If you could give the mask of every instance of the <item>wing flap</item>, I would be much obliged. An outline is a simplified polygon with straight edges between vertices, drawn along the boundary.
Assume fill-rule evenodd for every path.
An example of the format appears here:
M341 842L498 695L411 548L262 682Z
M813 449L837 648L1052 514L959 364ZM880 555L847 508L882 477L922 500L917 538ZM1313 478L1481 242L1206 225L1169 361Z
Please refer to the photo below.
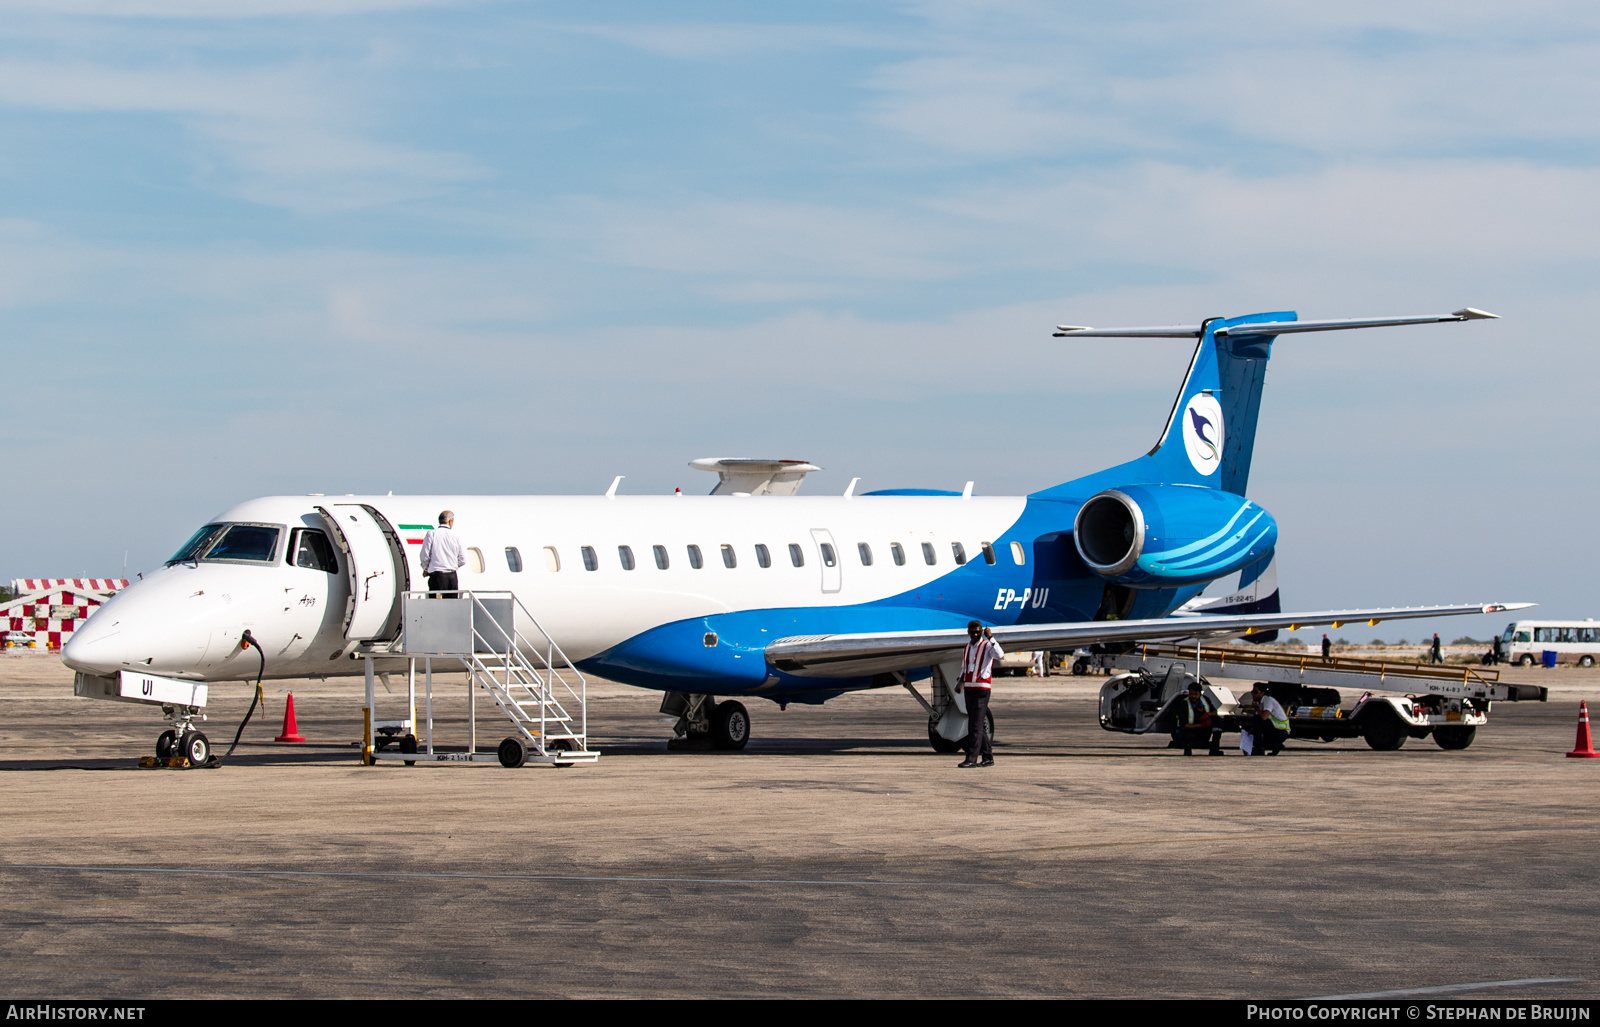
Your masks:
M1017 650L1068 649L1101 642L1168 641L1179 639L1235 637L1265 630L1311 626L1489 613L1528 608L1530 603L1493 604L1384 608L1254 615L1170 617L1144 620L1074 622L994 627L993 634L1004 648ZM946 629L927 632L895 632L799 636L775 640L765 648L768 664L776 670L802 677L832 678L853 677L928 666L957 659L967 637L964 629Z

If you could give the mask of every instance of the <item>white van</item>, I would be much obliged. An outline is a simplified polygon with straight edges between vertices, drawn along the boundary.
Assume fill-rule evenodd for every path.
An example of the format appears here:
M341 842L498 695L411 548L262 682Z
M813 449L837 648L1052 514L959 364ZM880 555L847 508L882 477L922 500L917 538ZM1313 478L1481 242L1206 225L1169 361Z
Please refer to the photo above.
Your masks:
M1559 662L1574 662L1583 667L1592 667L1600 655L1600 622L1590 619L1583 621L1543 621L1521 620L1508 625L1501 638L1504 656L1507 661L1525 666L1531 666L1542 662L1542 651L1552 650L1559 654L1557 658Z

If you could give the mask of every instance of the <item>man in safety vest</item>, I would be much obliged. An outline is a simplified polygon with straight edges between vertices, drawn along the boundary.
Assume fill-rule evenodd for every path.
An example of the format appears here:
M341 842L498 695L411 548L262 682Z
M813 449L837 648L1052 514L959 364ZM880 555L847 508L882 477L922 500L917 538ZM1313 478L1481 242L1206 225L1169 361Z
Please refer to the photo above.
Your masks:
M964 768L993 766L993 760L986 716L992 689L992 675L995 661L1005 653L994 639L991 630L982 627L979 621L973 620L968 624L969 643L964 647L960 677L954 689L964 696L969 722L966 757L958 766Z
M1254 723L1247 722L1240 730L1250 737L1250 747L1247 755L1264 754L1277 756L1290 732L1290 722L1282 706L1267 692L1265 683L1257 682L1251 690L1257 718Z
M1185 757L1193 755L1193 747L1209 741L1208 755L1215 756L1224 755L1220 746L1222 728L1216 714L1216 708L1212 701L1204 696L1201 684L1197 681L1190 681L1186 695L1178 705L1176 738L1182 744Z

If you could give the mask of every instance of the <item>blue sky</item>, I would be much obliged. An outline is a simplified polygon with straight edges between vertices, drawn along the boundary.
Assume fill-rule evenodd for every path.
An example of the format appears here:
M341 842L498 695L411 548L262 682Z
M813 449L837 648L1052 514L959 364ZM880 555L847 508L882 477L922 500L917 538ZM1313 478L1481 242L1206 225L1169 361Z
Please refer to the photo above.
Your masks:
M1557 616L1600 616L1594 551L1581 541L1596 502L1596 272L1600 265L1600 11L1577 3L1130 4L448 4L289 0L0 0L0 347L5 355L7 486L0 578L153 567L209 515L250 495L319 491L597 492L625 473L624 491L708 490L686 461L709 455L799 456L824 465L806 490L954 485L971 478L988 494L1036 490L1145 450L1158 432L1188 356L1182 343L1054 341L1052 324L1166 323L1278 308L1318 318L1486 307L1504 321L1282 341L1269 375L1251 492L1280 519L1284 599L1297 608L1529 598ZM1441 629L1487 633L1491 617Z

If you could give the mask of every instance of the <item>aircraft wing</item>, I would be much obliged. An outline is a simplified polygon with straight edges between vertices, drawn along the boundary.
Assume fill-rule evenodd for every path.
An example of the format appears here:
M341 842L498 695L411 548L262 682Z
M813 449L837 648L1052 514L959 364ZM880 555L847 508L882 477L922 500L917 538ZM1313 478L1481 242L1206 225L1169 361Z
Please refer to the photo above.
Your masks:
M993 635L1006 650L1071 649L1095 643L1233 637L1274 629L1366 622L1499 612L1527 608L1533 603L1387 608L1229 616L1176 616L1143 620L1071 622L993 627ZM927 666L957 660L968 638L965 629L947 629L925 632L897 632L796 636L775 640L766 647L766 658L771 668L798 676L822 678L855 677Z

